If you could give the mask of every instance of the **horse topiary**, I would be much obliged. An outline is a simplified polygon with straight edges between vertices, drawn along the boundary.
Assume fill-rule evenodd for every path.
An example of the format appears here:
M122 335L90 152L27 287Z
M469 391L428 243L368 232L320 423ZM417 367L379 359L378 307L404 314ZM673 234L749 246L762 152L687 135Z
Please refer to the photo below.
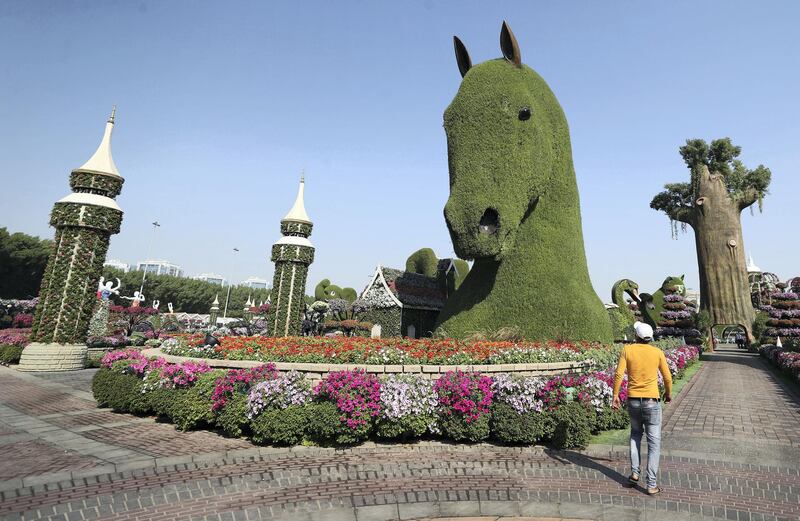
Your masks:
M443 210L457 256L475 261L474 266L456 293L447 302L439 317L439 334L461 337L477 332L494 331L511 325L520 328L526 338L612 341L612 329L604 307L591 285L584 251L577 184L573 166L568 126L562 107L542 77L523 64L516 39L504 21L500 40L504 58L474 65L460 39L454 38L457 62L463 78L457 94L445 112L444 123L448 146L450 196Z

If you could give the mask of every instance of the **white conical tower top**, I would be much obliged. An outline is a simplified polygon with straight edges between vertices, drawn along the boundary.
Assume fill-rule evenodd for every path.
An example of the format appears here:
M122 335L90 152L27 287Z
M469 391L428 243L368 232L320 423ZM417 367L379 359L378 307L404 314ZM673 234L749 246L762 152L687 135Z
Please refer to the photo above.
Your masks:
M299 188L297 197L295 202L288 214L284 217L282 221L292 221L312 224L312 222L308 216L304 206L304 176L301 175Z
M111 115L107 121L103 137L100 144L95 152L88 161L76 170L89 171L120 177L121 177L114 162L112 155L111 140L115 118L116 106L114 106Z
M746 269L749 273L761 272L761 269L757 266L755 265L751 254L749 254L748 257L748 261Z
M216 293L215 298L212 304L212 307L217 307L219 306L218 293L217 295Z

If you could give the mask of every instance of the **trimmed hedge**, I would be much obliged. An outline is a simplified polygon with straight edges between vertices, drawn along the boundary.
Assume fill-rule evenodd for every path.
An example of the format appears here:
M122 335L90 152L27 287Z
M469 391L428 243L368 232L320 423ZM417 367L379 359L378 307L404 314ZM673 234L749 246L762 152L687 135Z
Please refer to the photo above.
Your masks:
M314 390L299 372L278 372L272 364L250 369L223 371L192 362L170 364L161 359L147 359L134 349L106 353L92 383L92 391L99 405L134 414L152 414L171 420L180 431L210 425L233 437L250 436L254 443L284 445L312 442L323 445L349 445L361 442L371 437L402 440L437 435L456 441L477 442L492 438L503 443L524 445L548 441L558 448L584 447L592 433L603 430L625 428L629 422L625 409L610 409L610 374L601 371L588 377L556 376L546 381L503 375L493 377L471 372L449 373L435 382L411 377L390 377L382 380L359 369L330 373ZM696 357L697 349L685 346L666 354L671 371L676 378Z
M0 345L0 363L11 364L18 364L22 353L23 347L11 345Z
M528 340L556 339L610 342L613 336L607 314L589 279L582 234L579 197L573 164L568 125L560 104L544 80L529 67L498 59L475 65L465 74L457 94L443 116L447 139L451 194L443 210L457 257L475 260L472 270L441 311L438 328L442 336L465 337L475 332L492 331L511 326L519 326Z

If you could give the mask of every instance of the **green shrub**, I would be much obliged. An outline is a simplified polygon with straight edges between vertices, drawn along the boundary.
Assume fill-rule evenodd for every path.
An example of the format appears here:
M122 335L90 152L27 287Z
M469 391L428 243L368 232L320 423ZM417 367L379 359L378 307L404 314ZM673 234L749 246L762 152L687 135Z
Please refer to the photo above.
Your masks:
M249 423L252 431L252 439L256 444L295 445L302 441L305 435L309 423L308 407L294 405L283 409L265 409Z
M663 351L666 351L679 348L684 344L681 337L665 337L658 340L653 341L652 344L657 347Z
M146 399L151 412L158 416L172 421L173 417L174 409L180 401L182 401L183 395L187 391L183 389L173 389L157 387L145 393Z
M175 397L175 404L170 410L170 417L177 429L183 431L195 428L202 424L212 425L216 419L212 408L213 404L211 397L215 387L216 380L224 375L224 371L217 370L201 374L194 385L181 393L177 393Z
M91 388L94 397L99 407L104 407L109 405L110 396L114 388L115 374L109 369L105 368L101 368L94 376L92 381Z
M502 402L496 402L492 404L490 426L492 437L504 443L530 445L552 437L555 425L552 415L547 412L535 412L519 413L509 404Z
M768 342L762 342L762 338L768 327L767 323L770 318L769 314L763 311L758 311L753 322L752 327L752 333L755 339L758 344L765 343L770 343Z
M596 414L593 428L593 432L598 432L608 430L624 429L630 425L630 419L628 413L624 408L614 409L610 407L605 407L602 412Z
M574 448L582 448L586 446L591 435L592 428L596 420L594 419L595 412L578 402L569 402L556 409L553 413L555 424L555 428L553 436L553 445L557 448L561 449Z
M308 434L310 439L322 445L350 445L363 441L369 436L371 425L364 426L364 428L352 429L342 421L342 413L333 402L324 401L312 403L306 406L308 421Z
M133 375L123 374L118 371L102 368L93 377L92 388L93 395L100 406L107 406L117 411L138 414L143 414L150 411L150 406L147 394L142 394L142 380Z
M307 406L308 424L308 432L311 439L324 445L327 444L337 443L338 434L341 429L341 413L338 409L335 404L328 402L320 402L318 403L312 403Z
M17 364L19 362L23 348L18 346L10 345L0 345L0 363L13 364Z
M376 425L376 435L381 438L390 439L402 439L417 438L423 436L428 430L428 425L435 422L435 416L405 416L395 420L390 421L382 418Z
M234 393L226 402L224 406L217 412L216 419L216 425L224 431L228 435L232 437L242 437L248 429L249 420L247 416L248 412L247 395L240 393Z
M91 354L87 356L86 361L85 368L101 368L101 361L103 354Z
M439 419L439 426L442 432L449 438L456 441L467 441L476 442L484 440L488 438L490 433L489 423L490 415L486 414L481 415L475 420L468 423L462 415L458 414L453 414L449 415L442 415Z
M512 444L534 444L540 441L548 439L552 436L555 425L552 415L547 412L536 412L518 413L511 405L501 402L496 402L492 405L490 425L492 437L502 442Z

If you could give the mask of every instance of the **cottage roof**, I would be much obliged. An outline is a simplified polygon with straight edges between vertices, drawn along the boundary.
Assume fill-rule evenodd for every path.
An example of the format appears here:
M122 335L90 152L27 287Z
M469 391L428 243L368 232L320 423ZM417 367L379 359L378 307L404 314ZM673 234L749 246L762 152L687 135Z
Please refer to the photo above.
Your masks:
M390 290L405 307L418 308L425 308L438 310L442 308L446 300L446 293L444 289L436 278L392 268L381 268L384 279Z

